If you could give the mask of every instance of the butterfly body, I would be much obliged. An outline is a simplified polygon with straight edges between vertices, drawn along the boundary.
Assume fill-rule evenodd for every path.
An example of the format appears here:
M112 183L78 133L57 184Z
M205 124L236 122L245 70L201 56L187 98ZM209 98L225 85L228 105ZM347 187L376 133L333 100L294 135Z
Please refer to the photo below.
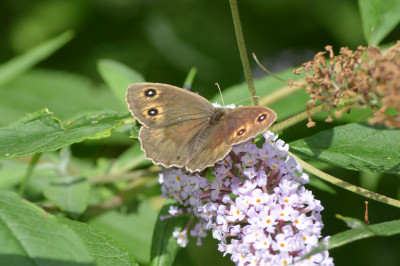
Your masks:
M210 118L209 123L210 125L214 125L219 123L224 117L227 113L226 109L218 108L217 109L216 108Z
M221 108L216 108L206 99L196 94L180 88L165 84L155 83L137 83L130 85L127 91L127 100L128 106L133 115L142 125L139 134L142 148L146 154L154 163L169 167L185 167L189 172L200 171L209 166L213 165L229 153L233 145L243 142L266 130L276 119L276 113L267 107L255 106L240 107L232 110Z

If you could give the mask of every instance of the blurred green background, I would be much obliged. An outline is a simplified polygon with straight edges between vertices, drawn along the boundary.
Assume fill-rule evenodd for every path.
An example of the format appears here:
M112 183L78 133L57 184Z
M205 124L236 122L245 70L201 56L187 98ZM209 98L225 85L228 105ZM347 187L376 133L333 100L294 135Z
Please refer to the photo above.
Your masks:
M244 80L233 27L229 1L181 1L81 0L33 1L25 0L8 1L0 1L0 63L8 60L34 46L69 29L75 29L75 38L52 56L39 65L39 69L46 69L56 73L31 73L9 85L23 93L22 84L31 83L33 87L54 87L53 90L67 91L69 87L78 86L84 82L100 94L103 83L96 69L96 62L100 59L109 58L121 62L143 74L147 81L166 83L181 86L190 68L195 66L199 69L194 84L195 90L208 98L217 93L214 83L218 81L223 89ZM366 43L363 37L356 1L263 1L239 1L243 27L249 53L255 52L260 60L269 70L276 72L301 63L311 59L316 52L323 50L325 45L330 44L337 50L342 46L353 48ZM0 125L6 124L43 106L52 107L39 99L27 99L29 94L23 96L14 94L8 98L13 99L12 104L19 108L1 109ZM252 60L253 72L256 77L266 75ZM72 77L66 75L73 75L77 84L65 84L64 79L71 81ZM106 103L109 108L117 109L117 105L111 100ZM74 111L71 106L60 111ZM68 105L68 101L63 101L58 105ZM12 105L7 101L4 105ZM63 113L55 114L63 117Z
M0 88L0 125L6 125L31 112L47 107L58 117L66 118L82 110L107 109L128 111L108 89L97 70L97 62L101 59L114 59L141 73L147 81L166 83L181 86L190 68L195 66L198 70L193 86L195 91L209 99L217 94L216 81L223 89L245 81L239 55L228 1L204 0L171 0L167 1L147 0L1 0L0 5L0 62L5 62L39 44L69 29L74 29L75 37L61 49L33 69L11 80ZM357 0L304 0L271 1L247 0L238 2L248 53L255 52L262 63L272 72L278 72L310 60L329 43L337 52L343 45L354 49L359 45L368 45L363 36ZM337 265L396 265L400 260L400 237L368 239L331 251ZM321 199L326 209L322 214L327 225L323 232L326 236L345 230L345 225L334 217L336 213L363 219L363 198L339 189L335 195L314 189L315 198ZM195 247L195 241L191 240L189 247L180 252L176 265L187 265L188 260L193 265L215 265L222 260L230 265L229 258L222 258L216 247L216 241L208 239L201 248ZM400 181L397 176L384 175L376 185L369 182L368 175L335 169L329 173L353 183L373 189L380 193L397 198ZM370 218L372 223L398 219L400 212L380 203L372 202L370 206ZM110 229L109 234L125 245L141 263L145 263L147 254L140 256L134 250L137 246L128 244L132 241L126 234L116 235ZM90 147L75 145L74 156L87 157L97 155L99 142ZM309 131L302 125L285 132L285 140L297 139L301 134L310 135ZM398 26L382 43L388 43L400 39L400 29ZM111 149L102 147L101 155L110 157L119 151L115 146ZM250 59L255 77L261 77L266 74ZM91 223L107 232L102 225L107 216ZM127 227L131 221L133 231L141 230L135 220L127 220ZM121 145L126 148L132 140L125 138Z

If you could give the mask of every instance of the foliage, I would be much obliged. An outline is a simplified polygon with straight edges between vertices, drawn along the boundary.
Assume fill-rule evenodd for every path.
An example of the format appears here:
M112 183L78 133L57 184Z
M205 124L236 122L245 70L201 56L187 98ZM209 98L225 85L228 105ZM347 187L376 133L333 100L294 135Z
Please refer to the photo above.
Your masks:
M187 217L180 217L161 222L158 217L165 214L172 203L161 198L158 176L161 170L144 157L137 139L138 126L128 112L125 100L126 89L130 83L149 81L182 85L191 68L196 67L187 82L204 97L220 102L220 97L214 83L220 82L225 103L237 103L249 97L238 52L228 1L82 1L78 0L42 1L7 0L0 3L3 25L0 31L0 177L1 265L173 265L232 264L217 249L217 243L210 238L198 248L191 242L186 249L179 249L171 232L186 225ZM395 198L399 196L400 130L366 124L372 109L354 109L329 123L323 121L328 115L324 112L312 117L317 126L308 129L305 121L284 129L279 136L290 144L290 151L318 169L340 179L335 185L323 183L313 175L309 187L323 204L324 235L332 235L330 246L335 263L339 265L395 265L399 260L399 206ZM306 75L294 75L293 70L329 44L336 50L345 45L354 50L360 45L381 45L382 50L399 39L399 20L400 6L397 1L362 0L356 1L250 1L240 1L239 7L247 49L255 52L261 62L282 79L302 83ZM279 123L305 110L310 97L304 90L292 91L279 80L265 75L255 63L251 63L260 104L266 104L277 112ZM370 227L362 224L365 198L370 200ZM359 185L365 189L356 187L347 191L349 183ZM305 169L318 176L317 171Z

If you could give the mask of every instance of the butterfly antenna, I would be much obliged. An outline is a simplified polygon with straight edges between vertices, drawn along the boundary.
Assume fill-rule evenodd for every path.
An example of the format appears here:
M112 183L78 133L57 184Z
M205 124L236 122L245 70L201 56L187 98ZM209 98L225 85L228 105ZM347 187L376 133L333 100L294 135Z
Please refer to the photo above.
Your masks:
M371 29L369 43L368 42L368 47L371 47L372 40L374 31L375 24L373 24Z
M224 106L225 106L224 101L220 87L218 83L215 83L216 87L217 86L220 93L221 99Z
M248 100L252 98L259 98L259 99L262 97L258 96L251 96L253 97L249 97L242 100L234 104L237 105L242 102Z
M261 64L255 54L256 53L252 53L254 59L261 69L262 69L267 73L273 77L281 81L286 83L287 81L284 80L277 76L272 73Z

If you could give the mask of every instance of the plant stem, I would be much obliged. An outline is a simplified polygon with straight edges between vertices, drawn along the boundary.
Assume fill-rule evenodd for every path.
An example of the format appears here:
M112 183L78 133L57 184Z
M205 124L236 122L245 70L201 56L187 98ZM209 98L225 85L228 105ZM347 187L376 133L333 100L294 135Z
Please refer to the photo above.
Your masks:
M22 197L24 193L26 185L33 171L33 170L37 163L42 153L35 153L32 157L29 163L28 168L24 177L24 178L21 183L19 189L18 194Z
M162 171L158 168L157 170L155 167L149 167L151 168L145 170L143 169L128 172L126 171L115 171L115 172L90 178L89 182L96 184L101 184L114 183L119 181L128 180L130 181L133 180L149 176L153 176L152 177L156 176Z
M294 116L279 123L272 126L269 130L272 132L279 132L301 121L305 120L308 116L307 111L302 112ZM325 110L325 107L322 103L321 105L314 107L309 110L310 115L312 115L316 114Z
M268 74L276 79L286 83L288 82L284 80L277 76L271 72L260 63L256 55L254 54L256 53L252 53L254 59L260 68L266 72Z
M390 205L394 206L398 208L400 207L400 201L379 194L354 185L330 175L316 168L300 159L296 156L291 153L289 154L294 157L303 168L309 172L330 183L338 186L349 191L353 192L368 198Z
M256 96L256 93L254 83L252 76L248 58L245 44L242 30L241 26L239 13L238 9L237 0L230 0L230 4L231 8L235 31L236 37L238 43L239 51L244 71L245 76L249 90L250 95L253 103L254 105L258 105L258 99L254 96Z
M290 86L286 85L288 86L284 86L273 92L261 98L259 104L262 106L267 106L294 93L300 90L304 90L304 88L296 85ZM298 82L297 82L297 84L302 84Z

